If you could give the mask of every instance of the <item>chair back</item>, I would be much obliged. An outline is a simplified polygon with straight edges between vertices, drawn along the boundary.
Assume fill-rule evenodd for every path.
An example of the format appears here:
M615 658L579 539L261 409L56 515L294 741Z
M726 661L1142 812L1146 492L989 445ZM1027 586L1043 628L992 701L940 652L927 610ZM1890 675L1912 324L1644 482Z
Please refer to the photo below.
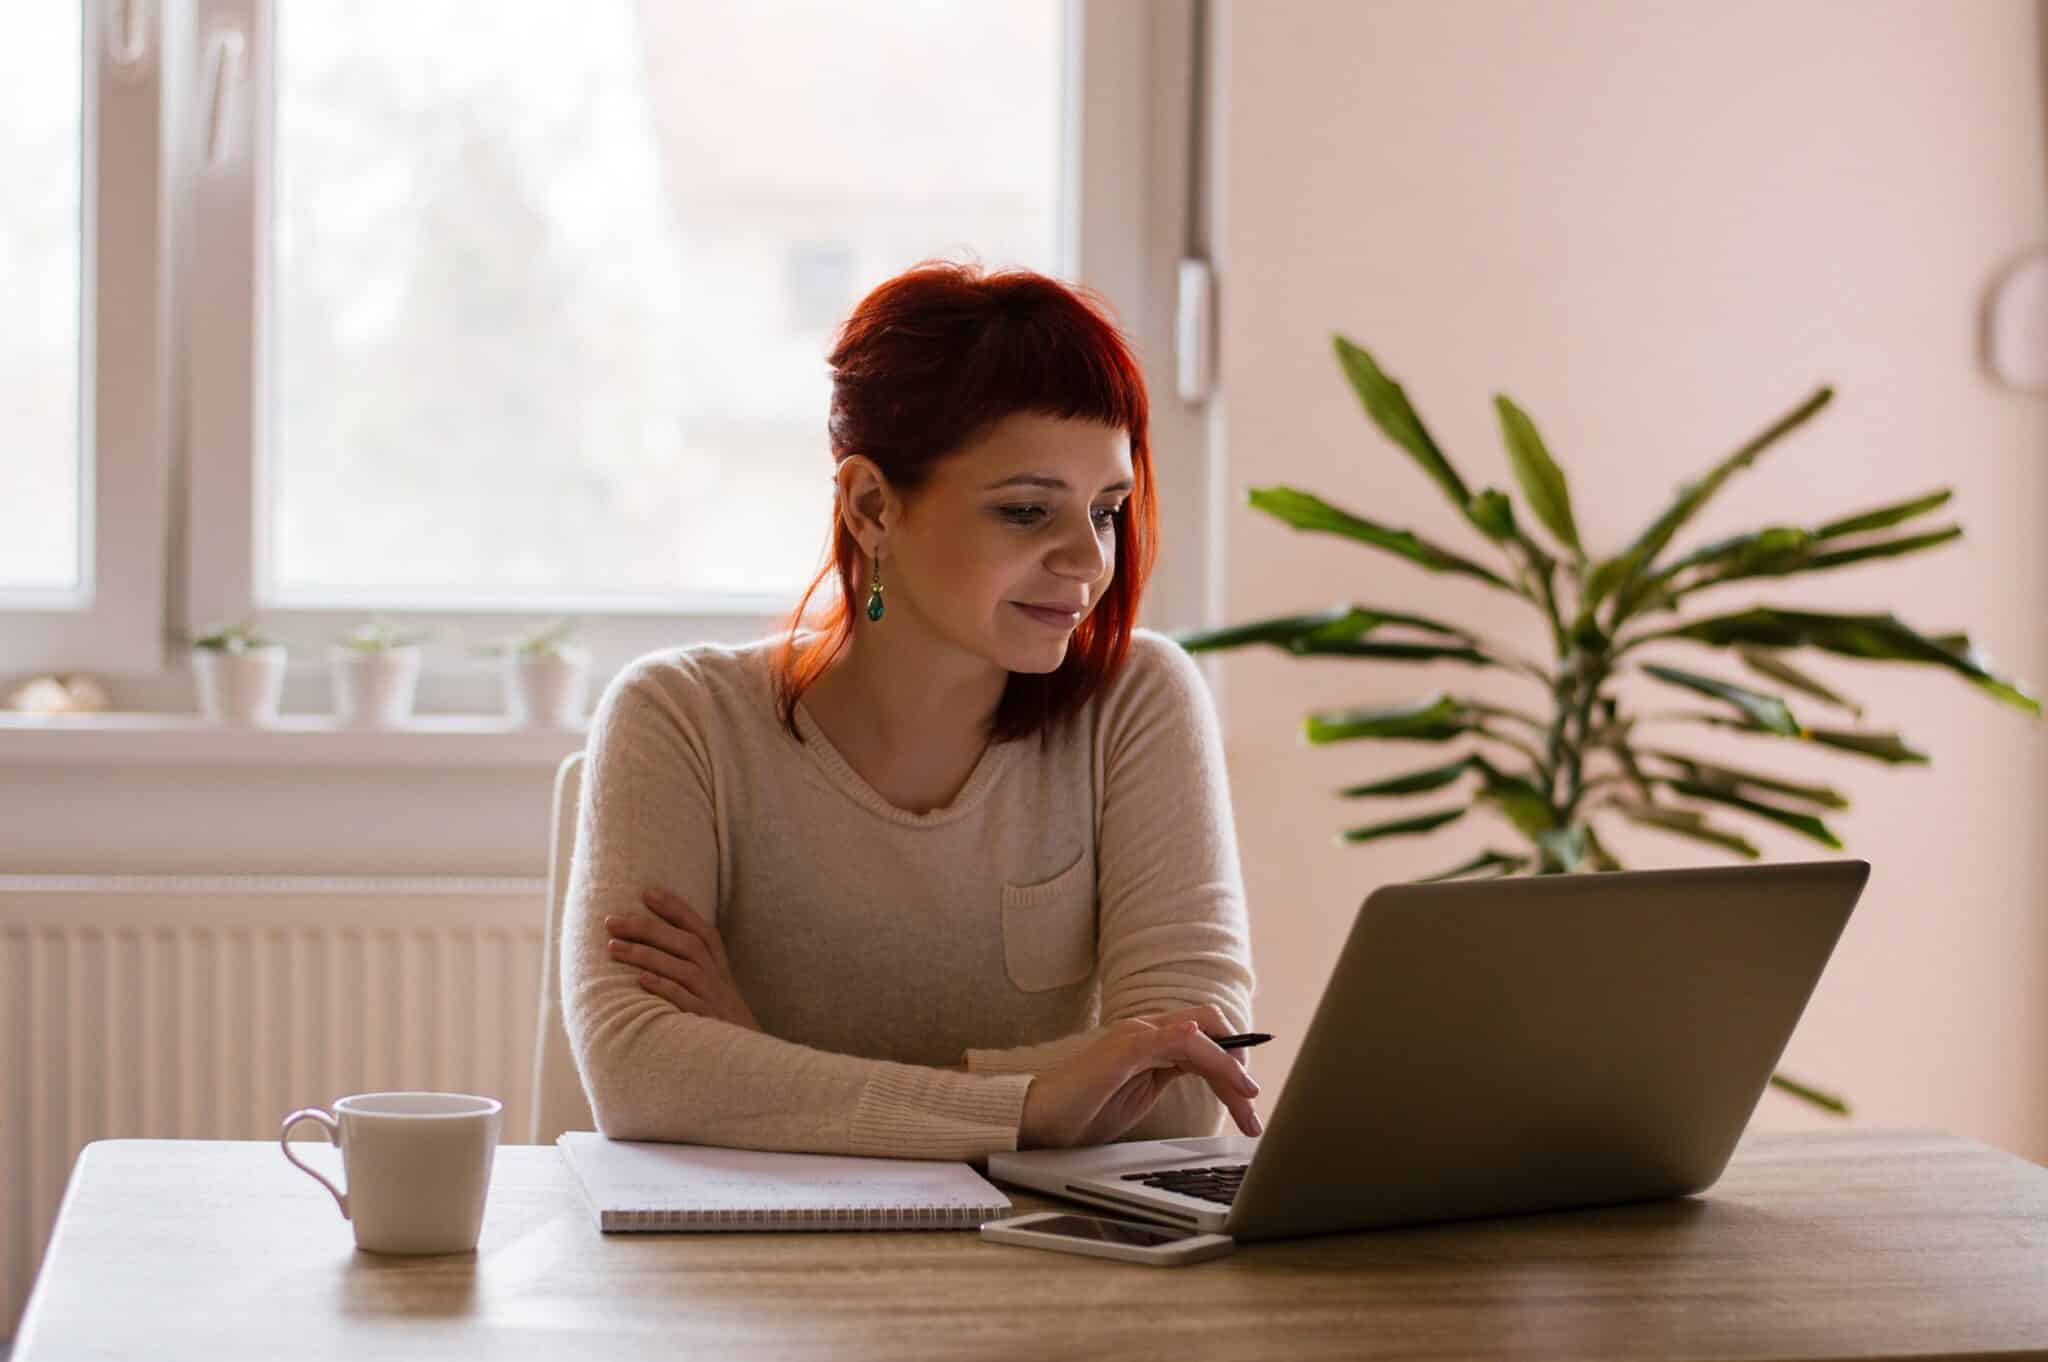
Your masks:
M533 1095L530 1143L552 1145L560 1133L570 1130L596 1130L595 1119L571 1050L562 1011L560 956L561 931L577 828L585 751L579 749L561 761L554 785L543 955L533 1069Z

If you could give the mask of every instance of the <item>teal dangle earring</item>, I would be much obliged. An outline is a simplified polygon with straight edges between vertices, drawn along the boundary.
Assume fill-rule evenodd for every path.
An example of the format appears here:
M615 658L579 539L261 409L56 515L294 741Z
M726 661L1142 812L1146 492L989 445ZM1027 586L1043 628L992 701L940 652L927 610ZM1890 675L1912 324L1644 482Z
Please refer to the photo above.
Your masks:
M866 609L867 618L872 622L879 622L884 616L883 587L881 580L879 553L875 557L871 590Z

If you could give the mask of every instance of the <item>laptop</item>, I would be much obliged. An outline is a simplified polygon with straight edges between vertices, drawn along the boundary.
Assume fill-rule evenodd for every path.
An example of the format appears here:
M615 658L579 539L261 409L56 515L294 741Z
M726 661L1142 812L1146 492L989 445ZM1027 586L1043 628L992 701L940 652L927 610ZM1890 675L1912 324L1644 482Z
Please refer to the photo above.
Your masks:
M1248 1241L1663 1199L1701 1192L1719 1179L1797 1024L1870 873L1862 860L1389 885L1361 905L1264 1133L989 1154L990 1178L1149 1220Z

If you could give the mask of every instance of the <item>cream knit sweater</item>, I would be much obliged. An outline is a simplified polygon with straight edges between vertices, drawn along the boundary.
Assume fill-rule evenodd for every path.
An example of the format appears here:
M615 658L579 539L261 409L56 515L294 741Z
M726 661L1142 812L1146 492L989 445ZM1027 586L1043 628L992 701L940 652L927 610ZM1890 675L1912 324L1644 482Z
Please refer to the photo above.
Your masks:
M1031 1077L1085 1046L1114 1020L1213 1002L1235 1030L1250 1028L1254 973L1219 730L1197 667L1171 639L1140 629L1124 669L1075 716L1028 739L990 745L951 805L919 814L889 804L851 768L799 704L800 745L778 721L768 667L770 641L663 649L634 660L607 685L593 719L562 933L562 999L569 1041L599 1128L607 1136L776 1150L976 1161L1014 1147ZM638 986L636 967L607 956L605 915L649 914L640 892L665 887L717 924L738 986L764 1032L683 1011ZM1201 1079L1183 1074L1125 1139L1214 1134L1228 1114Z

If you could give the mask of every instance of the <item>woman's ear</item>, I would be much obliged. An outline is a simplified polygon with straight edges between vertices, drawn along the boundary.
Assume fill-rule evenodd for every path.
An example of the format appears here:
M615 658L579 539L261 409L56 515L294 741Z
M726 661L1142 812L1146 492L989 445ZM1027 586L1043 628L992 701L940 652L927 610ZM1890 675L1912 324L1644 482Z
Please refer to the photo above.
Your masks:
M884 543L898 515L898 501L878 466L866 457L855 455L842 461L836 472L837 500L840 514L849 531L871 557Z

